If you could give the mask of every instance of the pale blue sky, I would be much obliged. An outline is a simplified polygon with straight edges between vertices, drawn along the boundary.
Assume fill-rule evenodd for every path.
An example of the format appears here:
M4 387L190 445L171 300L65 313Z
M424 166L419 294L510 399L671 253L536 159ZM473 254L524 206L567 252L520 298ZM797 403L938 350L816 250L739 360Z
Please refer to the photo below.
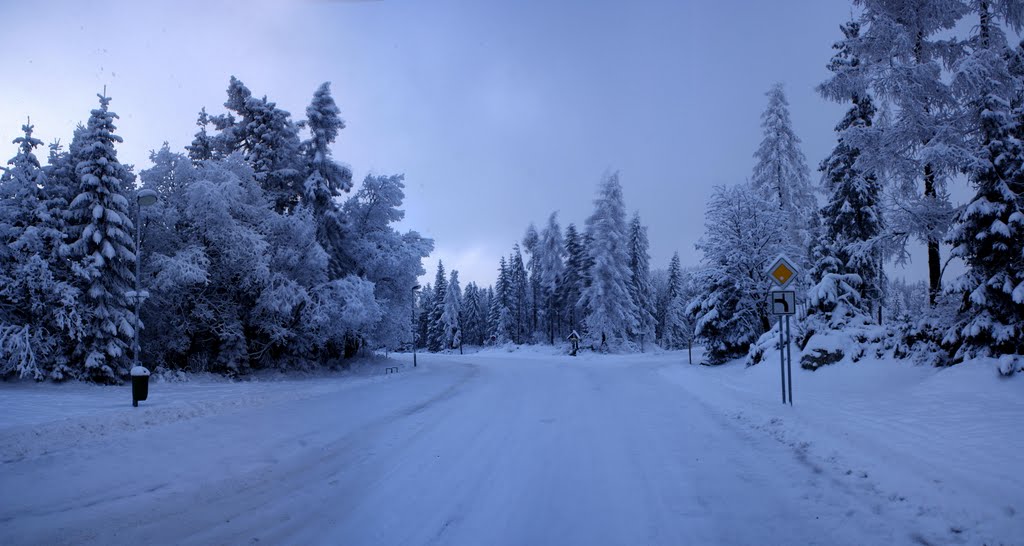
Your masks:
M269 1L250 2L113 2L109 1L6 3L0 8L5 75L0 91L0 158L14 156L12 140L29 114L41 139L68 141L74 127L97 103L95 95L106 84L125 144L118 149L123 162L146 168L148 152L167 140L176 151L191 141L198 109L221 112L229 77L236 74L256 95L267 95L300 120L317 84L328 80L348 126L334 147L336 157L352 166L359 181L367 172L407 174L406 226L436 239L437 250L426 264L430 275L439 256L464 279L491 284L499 256L509 252L531 220L541 226L551 211L559 209L561 223L584 223L602 172L620 170L628 210L638 210L649 228L653 268L664 268L676 249L687 266L700 262L694 244L702 233L704 205L713 185L744 182L753 167L765 92L774 81L784 82L793 121L812 171L835 143L832 129L846 107L819 99L813 87L824 79L839 25L851 16L850 2L844 0L675 2Z

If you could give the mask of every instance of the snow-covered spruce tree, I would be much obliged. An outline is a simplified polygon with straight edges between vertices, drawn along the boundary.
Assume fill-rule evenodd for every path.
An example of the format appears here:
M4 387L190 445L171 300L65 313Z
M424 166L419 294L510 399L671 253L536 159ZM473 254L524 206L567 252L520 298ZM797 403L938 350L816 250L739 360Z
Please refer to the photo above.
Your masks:
M844 141L861 152L856 161L857 170L888 178L893 185L894 208L886 214L889 235L904 245L911 237L919 240L927 246L930 302L935 304L941 291L942 268L940 248L954 214L945 190L947 179L969 162L971 154L965 145L963 113L943 75L943 66L952 64L962 50L960 42L943 38L968 11L964 0L854 0L862 8L860 36L846 40L852 56L860 60L857 70L838 73L820 87L821 93L834 100L845 101L855 94L859 96L870 90L876 98L893 106L891 122L847 131Z
M416 307L417 318L416 331L416 339L417 347L426 349L428 345L428 338L430 321L435 295L432 285L429 282L420 292Z
M240 117L235 124L225 129L223 136L228 143L225 147L241 150L253 169L255 178L269 195L277 212L282 213L292 211L302 198L304 191L301 147L297 127L291 120L288 112L280 109L265 97L256 99L240 80L231 76L225 107Z
M951 287L962 299L959 317L945 336L944 344L954 350L956 361L979 356L1000 357L1000 372L1007 375L1024 369L1024 295L1024 125L1024 74L1012 74L1008 61L1013 58L998 24L998 5L983 0L974 5L980 20L978 34L971 40L972 52L960 68L957 80L963 97L976 112L979 125L979 154L970 173L971 181L976 190L974 198L958 214L948 240L954 246L952 254L965 260L968 269ZM1017 8L1005 22L1019 30L1024 16L1024 8Z
M659 300L658 319L658 338L665 349L680 349L680 342L683 338L683 333L678 330L679 322L678 316L680 309L671 307L677 306L682 302L683 311L685 315L685 308L689 302L678 297L683 293L683 284L681 263L678 252L675 252L670 261L666 279L664 292ZM676 317L670 318L670 313L675 313Z
M540 293L542 312L545 318L549 343L553 344L556 336L560 336L559 323L559 296L558 291L562 280L565 267L564 261L565 249L560 226L558 225L557 212L550 215L547 224L540 236L540 243L538 248L539 260Z
M528 308L529 300L528 275L522 257L519 245L515 244L509 259L509 272L510 310L512 318L512 327L513 343L520 344L527 342L529 312Z
M307 169L309 173L305 180L303 189L305 202L311 206L317 215L321 215L331 207L333 198L352 189L352 171L347 167L339 164L332 159L330 146L335 140L340 130L345 128L345 123L340 117L340 111L331 95L329 82L324 82L317 90L310 105L306 109L307 120L304 124L310 129L311 137L301 145L308 162Z
M617 172L605 177L600 185L594 213L587 219L587 229L592 239L587 251L594 264L589 268L590 285L584 289L581 298L588 310L585 320L586 336L594 347L604 351L621 348L627 344L629 333L638 330L637 310L629 291L630 275L628 229L622 191Z
M92 110L81 144L80 160L75 169L79 184L79 193L70 204L68 215L68 234L70 242L63 251L72 262L82 296L80 306L83 328L82 337L75 354L82 361L81 376L94 382L117 383L128 371L128 354L137 325L131 303L125 293L134 288L134 267L136 258L131 231L134 227L130 214L129 200L123 193L132 184L133 176L117 159L115 144L123 140L114 134L117 115L109 110L110 97L99 95L100 108Z
M79 292L65 280L58 252L63 238L62 205L67 202L50 196L46 176L33 150L43 143L32 136L33 128L30 122L22 126L25 135L14 139L19 153L8 162L9 167L0 178L0 377L11 375L39 380L49 378L59 380L75 376L67 363L67 340L75 343L81 336L81 322L77 306Z
M466 285L463 295L463 332L462 341L467 344L472 345L482 345L484 342L484 334L486 331L486 309L482 300L481 290L473 281Z
M463 334L462 329L462 318L463 310L462 293L459 282L457 270L452 270L446 289L443 311L440 319L444 329L444 349L454 349L458 347L461 351Z
M185 147L192 162L197 165L203 161L213 159L216 152L216 146L214 138L209 135L207 128L212 122L204 106L198 116L196 123L200 130L195 133L192 143Z
M512 313L510 309L512 294L509 269L504 256L501 256L499 264L498 276L496 281L489 311L489 322L491 326L490 334L496 344L503 344L512 340Z
M534 336L539 334L539 322L540 318L538 310L540 303L540 269L538 256L540 241L540 236L534 224L530 223L523 238L522 247L529 257L525 265L527 276L527 325L525 329L527 339L533 340Z
M695 334L704 340L709 364L719 364L743 354L771 325L765 300L771 283L766 270L772 260L780 254L787 234L775 204L763 199L761 195L747 185L715 188L707 209L704 235L696 246L703 252L703 268L698 275L699 293L688 306L687 312L695 317Z
M797 332L796 343L806 354L801 357L801 367L812 369L840 360L846 356L842 347L849 344L829 342L830 332L845 331L847 336L862 338L873 307L881 307L884 281L879 237L883 229L880 205L880 186L874 173L861 171L855 163L861 151L847 143L846 136L849 132L871 127L875 111L867 90L852 91L846 99L854 104L835 128L839 136L837 145L819 167L829 202L821 209L816 227L816 241L812 248L811 287L808 292L808 316ZM860 67L860 60L850 52L850 41L859 38L859 23L851 22L840 26L845 38L832 47L838 51L828 67L838 78L854 78Z
M494 330L494 325L491 321L490 309L494 300L494 290L492 285L487 288L479 288L480 300L480 313L482 317L481 345L489 342L490 335Z
M768 199L788 217L788 244L790 248L788 254L806 271L808 263L807 250L810 245L809 220L818 207L810 182L808 165L800 147L800 140L793 130L789 112L789 106L781 84L776 84L765 94L769 97L768 105L760 118L763 131L763 139L754 155L757 160L751 180L753 186L763 198Z
M694 323L693 318L687 311L688 302L696 295L683 291L667 301L665 314L666 334L663 344L667 347L675 349L687 348L690 353L690 363L692 363L692 343L694 339Z
M673 325L673 329L677 336L676 341L678 348L686 347L688 352L688 362L693 365L692 350L696 338L695 327L695 317L687 311L688 304L698 296L700 288L697 284L697 276L695 270L687 269L682 272L681 288L678 295L673 299L677 300L669 303L667 314L667 320Z
M441 351L444 347L445 335L445 328L442 318L447 287L447 281L443 264L440 260L437 267L434 285L434 296L430 306L428 318L427 341L427 349L433 352Z
M629 292L636 309L638 324L637 330L631 332L633 339L641 343L641 348L644 340L651 342L655 341L656 306L651 282L649 260L649 244L647 236L647 228L641 224L639 213L635 213L629 225L629 256L630 278Z
M568 331L577 331L582 330L580 323L585 315L581 310L580 301L584 286L586 259L586 249L575 225L570 223L566 229L565 242L565 268L559 288L559 305L563 312Z
M855 93L851 90L851 95L846 98L853 104L835 129L839 136L839 142L829 157L822 161L819 169L823 174L823 181L830 198L820 214L823 231L824 250L827 259L834 259L838 266L833 273L842 275L853 274L859 277L860 309L867 313L881 307L885 282L882 260L882 251L877 242L884 229L881 205L881 188L876 174L856 167L857 159L861 152L846 141L847 133L871 127L875 111L871 97L865 89ZM833 46L837 51L829 67L837 77L860 69L860 60L851 53L849 41L859 38L860 25L856 21L840 26L845 38ZM823 279L824 274L814 281Z

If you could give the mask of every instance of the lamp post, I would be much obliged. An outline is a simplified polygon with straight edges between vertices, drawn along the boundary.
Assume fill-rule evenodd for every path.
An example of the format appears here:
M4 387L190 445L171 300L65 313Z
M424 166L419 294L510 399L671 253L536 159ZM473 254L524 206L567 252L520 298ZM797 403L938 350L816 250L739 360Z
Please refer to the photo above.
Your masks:
M416 346L416 331L415 308L416 291L421 288L418 283L411 288L412 297L411 302L411 321L412 341L412 345L414 360L414 367L417 367Z
M139 358L140 346L139 342L140 318L141 292L141 228L142 224L141 211L142 207L147 207L156 203L158 199L157 193L150 189L142 189L137 192L136 197L137 204L135 249L136 253L135 298L135 321L133 351L133 368L139 366Z

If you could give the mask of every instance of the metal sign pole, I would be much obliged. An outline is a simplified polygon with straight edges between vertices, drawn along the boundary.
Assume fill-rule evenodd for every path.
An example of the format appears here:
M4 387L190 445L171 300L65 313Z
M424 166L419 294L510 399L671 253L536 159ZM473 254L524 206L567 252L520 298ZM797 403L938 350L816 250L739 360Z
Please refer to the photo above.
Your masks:
M786 336L787 340L786 344L787 360L788 386L788 391L789 403L792 407L793 402L792 399L792 369L791 338L790 319L789 315L786 315Z
M769 302L771 314L778 316L778 324L780 332L780 368L782 399L783 404L787 404L787 390L789 404L792 405L792 372L791 331L789 316L796 313L796 291L784 289L798 276L799 270L784 256L780 255L769 267L766 271L769 278L777 288L783 290L774 290L769 293ZM788 390L787 387L787 369L788 371Z
M786 388L785 365L786 358L785 357L785 352L783 322L783 317L779 315L780 345L779 344L780 352L780 367L781 381L782 403L786 404Z

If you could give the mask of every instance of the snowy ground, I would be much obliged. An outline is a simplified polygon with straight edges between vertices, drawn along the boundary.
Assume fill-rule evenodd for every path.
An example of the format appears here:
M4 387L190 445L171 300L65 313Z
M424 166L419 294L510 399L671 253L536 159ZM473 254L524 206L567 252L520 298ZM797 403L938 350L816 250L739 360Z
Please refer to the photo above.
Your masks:
M73 385L0 385L0 544L587 544L1024 544L1024 486L1019 458L1024 451L1024 380L999 380L991 366L965 365L946 370L870 361L795 374L795 408L779 403L777 361L749 369L736 364L715 368L684 365L685 354L569 357L542 348L459 355L420 355L418 369L400 354L401 373L239 383L204 381L152 385L150 400L132 409L128 389Z

